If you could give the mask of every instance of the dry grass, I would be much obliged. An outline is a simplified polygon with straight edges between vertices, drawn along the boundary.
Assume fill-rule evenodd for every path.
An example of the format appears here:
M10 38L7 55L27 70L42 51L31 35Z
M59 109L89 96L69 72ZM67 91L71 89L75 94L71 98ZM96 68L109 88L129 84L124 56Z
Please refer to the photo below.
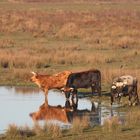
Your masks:
M31 130L28 126L22 127L18 127L14 124L10 124L12 125L9 125L8 130L6 132L7 139L24 139L30 136L34 136L35 134L35 132Z
M108 119L107 119L104 124L102 128L103 132L107 133L105 132L110 133L115 133L113 134L117 133L116 134L120 132L121 130L120 121L119 123L119 118L117 117L113 117Z
M86 0L78 1L74 0L70 2L61 0L53 1L45 0L50 3L46 9L42 10L41 9L44 5L39 0L38 7L33 8L32 3L28 5L28 10L22 8L27 6L26 3L14 3L10 5L17 7L16 10L8 7L9 3L5 3L6 8L0 10L0 73L2 74L6 71L4 77L0 84L4 84L8 81L12 81L17 83L21 81L25 82L26 81L30 71L35 71L53 73L67 69L76 71L94 68L100 69L102 73L103 82L110 83L113 77L125 73L132 74L140 79L139 74L140 62L139 64L140 54L139 55L140 47L140 43L139 39L140 35L139 23L140 12L137 7L139 3L135 1L131 1L131 3L127 3L128 0L114 2L117 4L115 6L112 1L96 1ZM51 11L54 7L59 9ZM69 4L69 8L67 11L66 8ZM87 9L85 11L84 5ZM59 3L59 6L56 4Z
M34 131L35 132L37 136L39 136L43 137L44 136L54 138L58 138L62 136L62 130L59 125L54 123L55 124L44 124L44 126L42 127L38 124L35 125L32 131Z
M72 124L72 128L70 130L71 133L74 134L82 134L84 130L85 129L89 127L89 117L85 117L81 118L75 117Z
M65 37L73 38L77 38L81 37L85 35L85 32L81 29L74 23L70 22L72 23L66 23L66 24L61 27L63 28L60 28L60 29L56 35L58 37L63 39Z
M140 114L139 107L136 108L132 109L134 108L130 109L130 110L127 115L126 120L126 126L132 127L140 124Z

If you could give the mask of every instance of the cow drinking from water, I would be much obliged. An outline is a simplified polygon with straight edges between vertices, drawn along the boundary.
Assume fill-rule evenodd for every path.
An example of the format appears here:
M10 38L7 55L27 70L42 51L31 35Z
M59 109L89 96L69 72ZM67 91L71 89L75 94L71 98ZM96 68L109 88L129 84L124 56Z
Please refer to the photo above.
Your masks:
M119 103L120 101L122 96L129 96L129 105L134 105L139 103L139 101L137 91L137 79L135 77L128 75L123 75L125 76L118 77L114 79L111 87L111 106L116 99L117 99ZM132 97L134 97L133 101L132 102Z
M68 76L67 82L65 87L61 89L62 91L63 92L64 92L67 99L69 99L70 95L71 92L72 94L72 98L76 96L77 96L77 89L80 88L87 88L91 87L92 91L92 95L96 90L100 97L101 95L101 74L99 70L94 69L92 70L84 71L80 72L72 73Z

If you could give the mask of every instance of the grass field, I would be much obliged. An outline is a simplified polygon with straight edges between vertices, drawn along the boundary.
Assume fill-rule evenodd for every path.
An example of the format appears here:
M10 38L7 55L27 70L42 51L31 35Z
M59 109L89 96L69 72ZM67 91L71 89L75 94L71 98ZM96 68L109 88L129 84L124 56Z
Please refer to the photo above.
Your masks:
M79 2L73 0L72 2L57 0L58 1L36 2L25 1L25 3L18 0L12 0L10 1L1 1L0 5L0 73L1 85L9 84L14 85L25 85L29 84L30 71L36 71L42 73L57 73L58 71L69 70L75 71L91 69L92 68L97 68L101 70L102 74L103 82L110 82L114 76L126 73L134 75L140 79L139 71L140 69L140 39L139 41L140 33L140 5L139 1L130 1L126 0L117 2L111 1L94 1L90 0L87 2L83 0Z
M0 3L0 85L33 85L30 81L31 71L52 74L65 70L78 71L96 68L100 70L102 74L102 80L103 90L109 90L110 85L114 77L124 74L129 74L137 77L140 82L140 1L138 0L86 0L43 0L38 0L1 0ZM138 140L140 136L140 129L138 125L132 127L118 128L113 132L105 132L102 127L97 127L82 131L82 134L72 134L72 132L68 132L62 135L56 139L93 139L94 136L97 139L120 139L129 138ZM138 91L140 96L140 84L138 84ZM32 139L38 139L41 135L33 137ZM120 134L121 135L116 135L116 131ZM47 138L52 140L52 137ZM45 139L44 135L42 139ZM8 139L12 139L7 137L6 137Z

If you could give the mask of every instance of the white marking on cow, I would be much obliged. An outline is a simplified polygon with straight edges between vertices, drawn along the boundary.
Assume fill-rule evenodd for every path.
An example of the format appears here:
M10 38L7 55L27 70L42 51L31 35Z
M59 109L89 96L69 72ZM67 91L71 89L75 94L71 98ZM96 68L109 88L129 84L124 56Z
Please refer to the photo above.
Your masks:
M117 87L121 87L125 84L122 82L117 82L116 85Z
M116 89L116 86L114 85L113 84L112 89Z

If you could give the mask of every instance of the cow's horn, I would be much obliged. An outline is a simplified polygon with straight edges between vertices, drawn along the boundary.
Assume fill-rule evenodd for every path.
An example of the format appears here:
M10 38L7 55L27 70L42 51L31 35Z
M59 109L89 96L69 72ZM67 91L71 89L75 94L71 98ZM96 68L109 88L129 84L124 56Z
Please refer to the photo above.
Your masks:
M64 90L64 86L63 88L60 89L63 90Z
M30 72L34 75L36 75L38 74L34 72Z

